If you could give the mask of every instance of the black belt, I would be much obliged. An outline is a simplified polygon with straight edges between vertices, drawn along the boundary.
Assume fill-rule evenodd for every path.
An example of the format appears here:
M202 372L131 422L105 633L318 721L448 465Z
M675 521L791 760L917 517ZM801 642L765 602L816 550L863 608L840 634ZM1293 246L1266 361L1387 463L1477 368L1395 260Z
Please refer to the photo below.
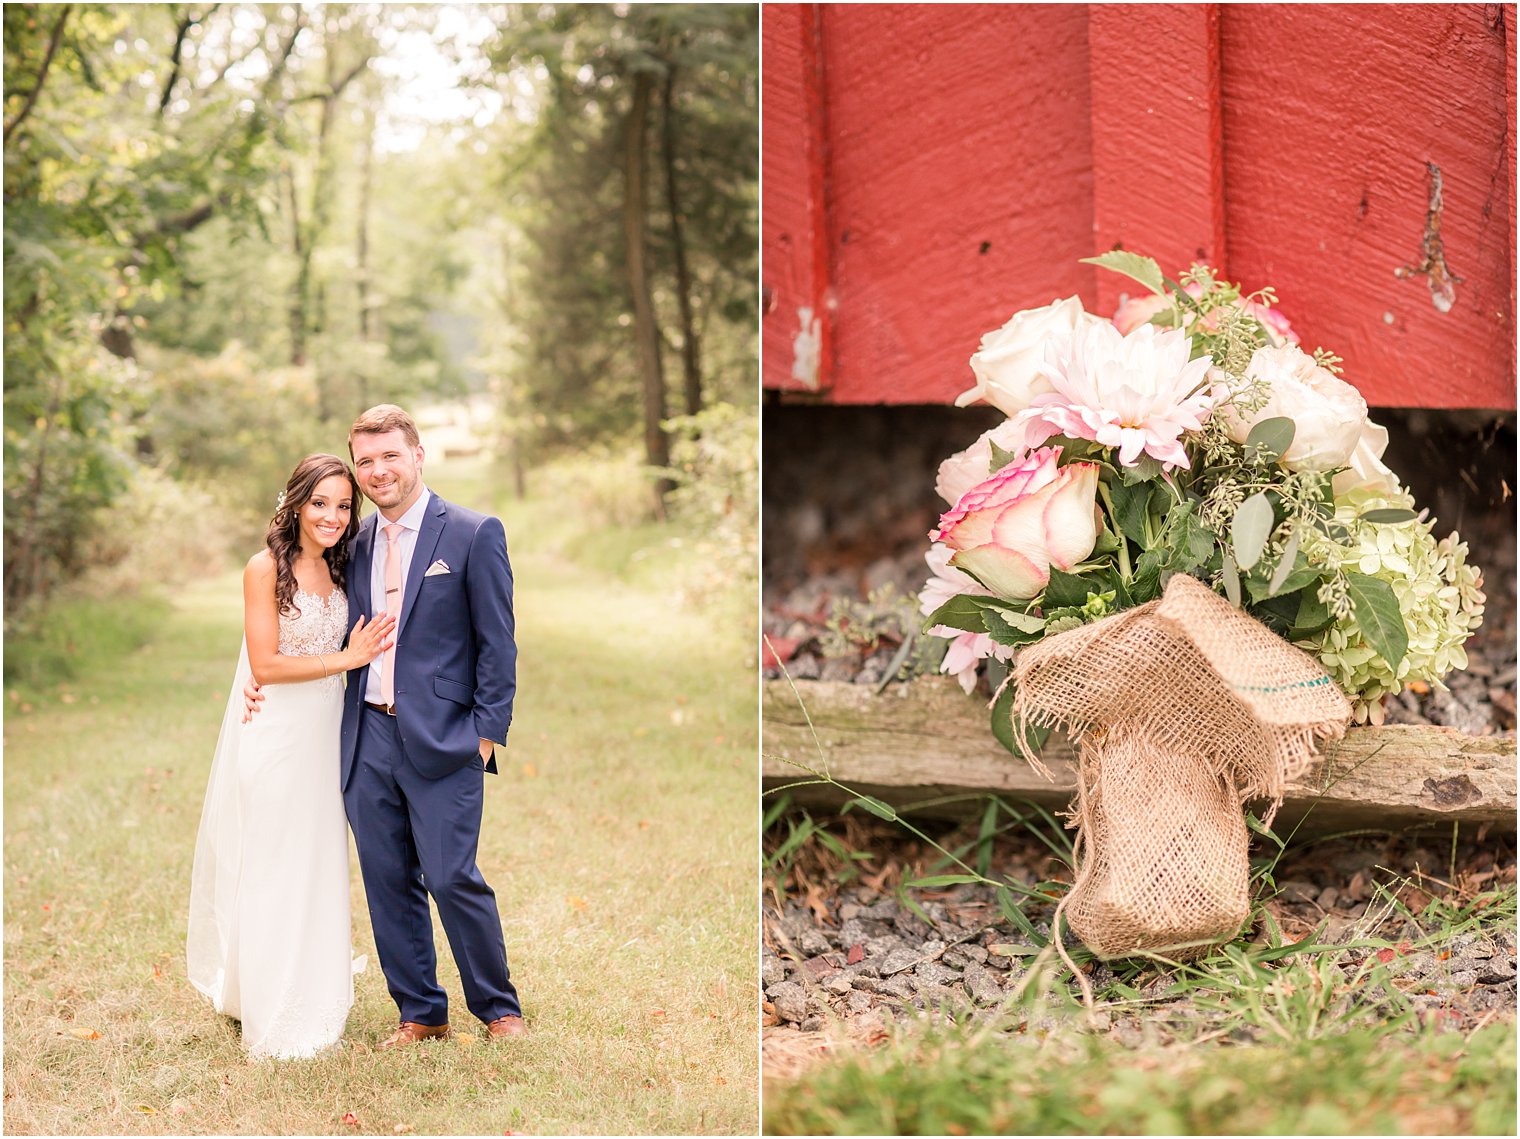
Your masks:
M393 717L395 716L395 706L365 701L366 706L377 711L382 712Z

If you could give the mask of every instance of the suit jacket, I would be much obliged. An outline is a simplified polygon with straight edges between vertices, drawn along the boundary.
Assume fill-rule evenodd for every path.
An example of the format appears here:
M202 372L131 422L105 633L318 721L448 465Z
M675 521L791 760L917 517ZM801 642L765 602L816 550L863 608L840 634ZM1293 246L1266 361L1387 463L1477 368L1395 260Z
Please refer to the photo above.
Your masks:
M405 758L425 777L436 779L480 761L479 739L504 743L511 722L516 672L512 580L503 525L499 520L444 501L435 494L430 499L407 571L397 638L395 684L396 717ZM372 615L371 574L379 512L366 517L353 541L347 572L350 629L361 614ZM349 671L341 736L344 789L353 777L368 666ZM426 572L441 560L449 572ZM496 773L494 755L484 769Z

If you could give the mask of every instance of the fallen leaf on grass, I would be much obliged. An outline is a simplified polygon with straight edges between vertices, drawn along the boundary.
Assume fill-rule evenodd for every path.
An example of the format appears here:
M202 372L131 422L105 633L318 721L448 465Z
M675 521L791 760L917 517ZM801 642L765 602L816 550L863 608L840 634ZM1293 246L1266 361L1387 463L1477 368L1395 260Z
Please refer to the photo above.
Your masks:
M526 778L536 778L538 774L537 766L530 762L526 762L521 765L522 775Z
M342 1118L342 1122L349 1126L356 1127L360 1124L357 1115L352 1112L347 1112Z
M639 829L644 830L649 829L652 825L649 820L639 820L638 825Z
M143 1114L150 1115L157 1114L157 1109L147 1104L142 1103L132 1104L132 1110Z
M468 1033L454 1033L453 1037L459 1045L467 1047L474 1046L477 1042L477 1038L474 1034Z
M100 1039L101 1035L97 1030L90 1028L71 1028L70 1034L80 1039L91 1040Z
M574 896L567 896L566 900L568 905L579 911L585 911L588 907L588 902L584 899Z
M666 1016L666 1011L662 1009L657 1008L650 1011L650 1016L661 1017Z

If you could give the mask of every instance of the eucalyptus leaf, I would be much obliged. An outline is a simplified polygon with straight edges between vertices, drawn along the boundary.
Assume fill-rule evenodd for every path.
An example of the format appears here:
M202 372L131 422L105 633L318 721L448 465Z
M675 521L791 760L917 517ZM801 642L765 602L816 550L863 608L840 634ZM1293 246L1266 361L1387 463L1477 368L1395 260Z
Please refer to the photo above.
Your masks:
M1245 445L1246 451L1260 462L1276 463L1292 444L1296 430L1295 422L1289 417L1270 417L1257 422L1248 433Z
M1114 271L1135 280L1144 285L1156 294L1165 295L1166 291L1160 266L1154 259L1123 250L1112 250L1095 257L1080 259L1082 263L1091 264Z
M1265 493L1258 492L1245 500L1236 511L1231 527L1232 544L1235 563L1240 569L1249 570L1260 558L1275 524L1273 508Z
M1349 593L1357 623L1369 645L1396 671L1408 650L1408 637L1398 600L1390 584L1385 581L1360 573L1348 572L1346 576Z
M1267 592L1268 596L1276 595L1282 588L1293 571L1295 562L1299 549L1299 534L1296 526L1290 534L1276 568L1269 582Z
M1378 524L1394 524L1406 522L1416 519L1418 515L1415 511L1401 508L1382 508L1371 510L1358 515L1360 521Z
M1237 608L1241 608L1241 585L1235 561L1229 550L1224 550L1222 564L1222 577L1227 597L1232 605Z

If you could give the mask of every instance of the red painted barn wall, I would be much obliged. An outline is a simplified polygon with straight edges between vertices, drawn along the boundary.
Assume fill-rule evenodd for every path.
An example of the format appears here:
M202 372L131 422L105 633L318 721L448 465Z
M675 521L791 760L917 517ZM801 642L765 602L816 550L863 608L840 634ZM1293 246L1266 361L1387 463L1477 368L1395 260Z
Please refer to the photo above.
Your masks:
M1249 288L1271 283L1309 346L1321 343L1345 357L1348 378L1377 406L1514 407L1513 5L766 6L764 46L765 384L776 389L821 391L833 403L949 402L972 381L966 362L981 336L1017 310L1076 293L1095 311L1111 311L1125 282L1076 264L1077 258L1117 245L1156 254L1173 273L1199 252ZM822 307L824 349L803 383L793 374L799 307ZM1437 231L1454 295L1448 312L1433 304L1427 254ZM1441 169L1441 211L1432 216L1429 163Z

